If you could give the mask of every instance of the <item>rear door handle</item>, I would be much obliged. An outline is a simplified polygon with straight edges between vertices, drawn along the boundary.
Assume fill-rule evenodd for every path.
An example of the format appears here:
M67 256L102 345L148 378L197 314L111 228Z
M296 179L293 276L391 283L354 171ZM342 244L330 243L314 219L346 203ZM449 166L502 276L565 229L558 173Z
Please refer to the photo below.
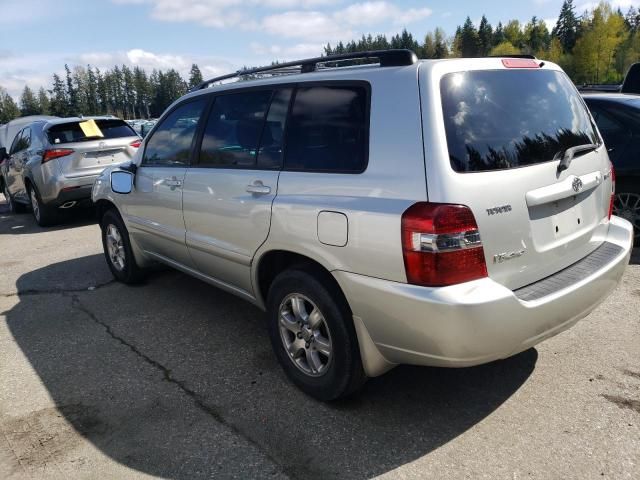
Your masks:
M259 194L268 194L271 192L271 188L268 186L263 185L262 181L256 180L253 184L247 185L246 190L248 193Z

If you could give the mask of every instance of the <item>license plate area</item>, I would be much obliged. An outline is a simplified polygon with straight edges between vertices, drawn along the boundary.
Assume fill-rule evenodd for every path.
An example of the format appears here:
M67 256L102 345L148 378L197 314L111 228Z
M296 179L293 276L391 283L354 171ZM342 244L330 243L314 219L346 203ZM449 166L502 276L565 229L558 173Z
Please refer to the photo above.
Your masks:
M554 248L592 230L598 222L597 214L598 208L595 196L592 191L584 192L558 200L540 205L529 207L529 212L533 244L538 252Z
M116 156L121 152L120 148L115 150L106 150L102 151L90 152L85 153L83 159L87 165L91 165L108 163L112 163L116 161Z

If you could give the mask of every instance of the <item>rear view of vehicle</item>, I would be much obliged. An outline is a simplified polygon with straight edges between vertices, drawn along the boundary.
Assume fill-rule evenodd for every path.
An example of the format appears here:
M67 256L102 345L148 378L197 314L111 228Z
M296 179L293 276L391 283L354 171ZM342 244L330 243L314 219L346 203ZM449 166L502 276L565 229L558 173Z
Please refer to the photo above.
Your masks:
M95 179L108 166L130 162L140 145L140 139L131 127L122 120L111 117L96 118L70 118L49 121L40 128L31 130L31 143L24 154L24 166L11 173L23 176L23 192L15 192L15 199L25 198L30 204L34 215L39 225L47 225L55 222L58 211L84 205L90 205L91 188Z
M582 100L572 83L557 66L534 59L469 59L423 64L420 74L428 202L417 203L404 212L402 220L402 245L408 283L426 288L408 287L393 302L391 285L385 294L368 295L362 316L376 319L366 326L385 359L392 362L450 366L470 365L507 357L565 329L590 312L604 299L620 278L629 258L632 230L628 222L612 215L614 175L606 150ZM386 327L392 317L395 324L393 331ZM364 292L353 289L356 299Z

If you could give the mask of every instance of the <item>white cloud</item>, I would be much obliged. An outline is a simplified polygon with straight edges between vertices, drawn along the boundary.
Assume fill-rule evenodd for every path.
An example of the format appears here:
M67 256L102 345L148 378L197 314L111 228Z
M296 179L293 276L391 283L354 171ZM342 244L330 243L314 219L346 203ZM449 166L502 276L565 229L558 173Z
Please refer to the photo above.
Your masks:
M613 9L619 8L625 13L631 6L636 7L640 7L640 0L609 0L609 3ZM591 11L599 5L600 1L586 1L588 2L583 2L576 5L575 9L578 14L581 14L586 11Z
M411 8L407 9L398 7L394 4L384 1L375 1L353 4L336 13L333 17L338 21L342 20L351 25L363 25L370 26L390 21L395 24L405 24L421 20L431 15L432 11L428 8Z
M316 40L325 42L343 38L350 38L354 36L353 32L342 25L331 16L321 12L315 11L292 11L283 13L271 15L263 18L261 26L266 32L277 36L289 38L303 38L309 40Z
M299 43L291 46L273 45L266 45L256 42L252 42L250 45L252 52L262 57L280 60L295 60L301 58L317 57L323 54L324 44L320 43Z
M306 42L348 40L356 33L353 28L365 29L384 24L399 26L422 20L433 13L429 8L404 8L388 1L378 0L355 3L338 10L334 8L342 0L111 0L120 4L148 4L151 8L151 17L159 21L172 22L190 22L208 27L219 28L232 27L255 31L262 30L269 34L285 38L301 38Z
M555 26L557 22L557 17L552 17L554 18L547 18L543 20L546 25L546 26L550 33L551 32Z

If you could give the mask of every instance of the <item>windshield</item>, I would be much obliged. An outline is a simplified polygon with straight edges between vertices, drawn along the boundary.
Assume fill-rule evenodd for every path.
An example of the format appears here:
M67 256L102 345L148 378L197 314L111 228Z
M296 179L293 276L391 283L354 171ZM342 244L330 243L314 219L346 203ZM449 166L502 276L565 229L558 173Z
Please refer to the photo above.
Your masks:
M574 146L599 142L588 113L579 95L570 81L562 72L547 70L491 70L454 73L443 75L440 83L444 121L450 160L453 169L459 172L470 172L515 168L553 160L557 153Z
M104 137L87 137L84 133L79 121L57 124L50 127L47 133L49 141L52 145L81 142L102 139L111 139L125 137L133 137L137 135L133 129L125 122L119 119L96 119L95 122L102 133Z

